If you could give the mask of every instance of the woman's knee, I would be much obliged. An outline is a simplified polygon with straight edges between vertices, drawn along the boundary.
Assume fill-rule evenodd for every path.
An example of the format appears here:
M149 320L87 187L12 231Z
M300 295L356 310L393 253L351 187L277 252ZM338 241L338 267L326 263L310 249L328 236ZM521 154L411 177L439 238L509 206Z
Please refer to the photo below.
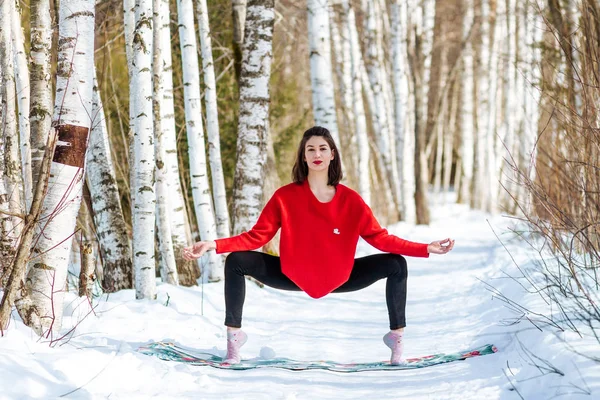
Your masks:
M406 259L402 255L394 254L390 254L391 262L396 273L400 274L404 279L408 276L407 263Z
M225 262L225 272L239 272L243 265L247 264L248 260L248 252L244 251L235 251L237 252L232 252L227 255Z

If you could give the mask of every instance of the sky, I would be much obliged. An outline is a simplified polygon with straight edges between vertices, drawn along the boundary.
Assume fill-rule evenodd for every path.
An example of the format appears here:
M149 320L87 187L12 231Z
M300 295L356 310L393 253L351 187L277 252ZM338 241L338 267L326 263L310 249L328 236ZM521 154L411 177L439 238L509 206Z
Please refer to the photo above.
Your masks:
M429 242L450 237L456 240L454 251L446 255L431 255L428 259L408 258L407 326L404 335L406 357L458 351L492 342L500 350L494 354L417 370L344 373L325 371L290 371L275 369L232 371L169 362L138 353L135 349L153 341L165 340L224 357L226 350L223 283L207 283L190 288L158 283L158 300L136 300L133 289L94 298L94 312L88 315L90 306L72 290L66 296L62 335L75 328L66 338L52 342L37 337L20 319L16 311L4 337L0 337L0 399L136 399L141 398L240 399L548 399L600 399L600 364L589 358L600 358L600 344L580 325L581 335L538 324L536 314L556 311L525 286L520 271L534 271L536 252L512 231L520 229L514 219L469 210L463 205L433 205L430 226L413 226L401 223L388 227L391 233L412 241ZM331 360L341 362L370 362L388 359L390 350L381 341L388 328L384 281L380 281L365 289L354 293L334 294L315 300L301 292L284 292L247 282L243 327L249 338L241 353L243 358L285 357L300 360ZM502 295L529 310L531 322L502 299ZM361 239L356 257L379 252Z

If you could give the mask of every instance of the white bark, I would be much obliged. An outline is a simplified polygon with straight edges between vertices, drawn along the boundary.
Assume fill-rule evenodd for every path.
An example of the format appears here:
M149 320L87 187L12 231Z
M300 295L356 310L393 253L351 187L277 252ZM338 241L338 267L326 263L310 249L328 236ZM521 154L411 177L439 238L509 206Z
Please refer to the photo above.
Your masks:
M18 118L21 165L21 179L23 183L22 189L24 196L25 211L30 209L32 198L32 181L31 158L30 127L29 119L30 113L30 81L28 64L24 46L25 42L24 38L20 12L13 5L11 18L12 26L12 48L14 56L17 101L18 107Z
M204 95L206 110L206 114L208 145L213 194L218 237L228 237L231 233L221 157L217 102L216 84L212 52L212 48L207 5L206 0L196 0L197 6L197 16L202 56L205 89Z
M497 4L495 25L494 23L489 52L489 64L487 70L489 73L489 91L487 96L488 102L488 111L486 128L484 132L485 138L485 179L486 184L483 188L484 196L484 209L488 212L493 213L497 212L498 174L496 168L496 149L495 145L497 130L497 98L498 82L499 78L498 73L498 55L500 47L499 37L501 33L502 18L504 17L504 7L502 1Z
M10 25L8 20L10 17L9 1L5 1L0 4L0 110L0 244L2 248L0 255L4 257L10 255L10 250L14 245L15 238L12 231L13 225L13 220L10 215L1 213L10 211L9 204L9 198L6 186L5 179L6 166L4 161L6 148L6 136L9 132L9 121L15 117L7 117L7 111L9 111L8 100L11 96L9 92L11 85L6 84L11 75L9 75L10 61L10 49L8 46L11 34ZM0 287L8 278L4 269L8 264L0 263Z
M172 57L170 44L172 39L169 20L170 13L169 0L161 0L161 13L167 17L160 27L161 35L161 40L163 44L161 53L163 66L162 76L163 80L164 93L161 111L161 124L163 148L166 154L164 160L166 165L167 181L169 193L168 199L169 216L171 228L171 235L177 264L181 271L186 273L192 268L197 268L181 258L181 250L191 242L191 233L186 206L181 186L177 148L173 87ZM191 284L191 280L195 281L195 277L190 277L182 283Z
M2 49L0 56L2 60L2 84L4 88L4 96L2 105L3 111L3 116L1 128L4 132L4 158L0 161L5 163L4 173L2 177L6 186L9 210L14 213L23 214L24 209L21 196L22 184L19 138L17 127L16 93L14 61L12 46L12 37L14 33L11 28L11 22L5 19L2 23L6 23L1 32L0 38ZM7 4L2 4L3 18L13 18L15 3L9 0ZM22 227L22 221L17 217L12 217L13 233L15 238L19 237Z
M133 42L135 25L135 0L123 0L124 14L124 30L126 57L128 66L129 98L129 134L128 151L129 155L128 159L130 164L129 173L130 201L131 215L135 213L134 206L134 198L135 194L133 190L134 180L134 168L131 167L134 159L133 150L133 136L135 131L135 107L136 89L133 78L134 62Z
M310 55L311 83L312 89L313 111L315 124L327 128L340 149L341 145L339 138L334 91L331 61L331 49L328 4L328 0L308 0L308 31Z
M486 137L487 126L490 109L489 98L490 78L489 74L490 68L490 24L489 17L490 13L489 0L481 0L480 14L481 22L479 33L481 39L478 50L477 89L477 97L476 140L476 148L474 178L475 181L473 195L474 196L472 204L476 209L483 209L487 203L485 187L486 183L485 167L486 169L485 159Z
M131 188L133 211L132 219L133 233L133 262L136 299L156 299L155 271L156 267L154 242L155 236L155 217L156 197L154 189L154 168L155 164L152 95L152 50L153 46L152 25L152 0L136 0L135 9L135 27L132 46L133 54L133 59L131 75L132 85L134 89L134 108L133 113L135 117L133 135L133 152L131 160L132 178L132 184Z
M359 167L359 152L357 144L357 133L358 129L356 118L359 118L357 111L353 108L357 106L362 109L362 119L365 118L364 113L364 106L362 98L362 84L359 91L360 97L360 105L356 105L354 101L353 77L354 77L352 66L353 66L352 53L353 46L350 33L348 0L342 0L341 3L342 10L339 14L340 18L340 50L341 58L338 62L341 72L340 88L341 92L342 105L347 123L350 140L349 146L352 165ZM366 132L366 121L362 123L365 127ZM353 22L354 29L356 29L355 22ZM364 170L366 171L368 180L368 171Z
M516 136L514 146L511 150L516 161L517 167L522 171L526 171L525 151L524 149L526 141L525 134L525 109L524 105L526 94L526 86L528 83L525 77L526 72L525 55L527 51L526 40L525 3L517 0L517 7L516 11L517 21L517 68L515 84L515 96L518 100L517 111L515 118L517 122ZM526 200L527 193L526 189L518 175L514 176L515 182L514 192L518 202L522 203ZM559 73L557 76L558 79L565 74Z
M518 114L518 99L515 95L517 70L516 65L516 41L517 37L516 24L516 6L517 0L508 0L506 20L506 38L505 42L506 54L504 66L503 97L505 105L505 110L497 153L497 168L500 178L499 196L501 204L507 207L511 199L506 191L512 191L514 178L511 167L511 157L518 157L512 152L515 135L515 131L519 121L514 121Z
M343 10L347 17L347 24L343 28L348 38L350 47L349 51L350 53L352 85L351 89L352 101L352 110L354 114L354 135L356 139L358 154L358 163L356 164L359 187L359 191L363 199L367 204L371 205L371 190L369 170L370 158L365 110L363 98L362 75L361 64L362 66L362 55L360 49L356 25L354 9L349 5L349 0L342 0Z
M49 0L30 0L31 24L30 71L31 97L30 111L31 145L31 157L32 183L35 187L37 182L41 164L51 128L52 96L51 73L51 56L52 32Z
M377 138L378 148L384 162L386 173L386 177L393 191L394 196L398 205L400 204L400 188L398 174L396 167L396 163L392 156L396 153L392 149L393 144L391 140L390 121L386 99L386 87L388 80L383 63L382 32L382 27L379 8L377 0L368 0L366 12L367 16L365 29L366 41L366 53L365 62L374 98L374 106L371 110L374 132ZM401 213L401 206L399 210Z
M178 286L178 277L172 239L168 200L169 195L167 166L165 162L166 154L163 141L163 133L161 127L162 107L164 100L162 49L167 46L171 46L169 41L162 43L162 27L168 21L169 13L165 14L162 6L162 0L153 0L153 94L153 107L155 163L156 216L156 223L158 234L160 261L160 271L163 282Z
M397 160L399 180L402 186L400 204L402 219L407 222L412 224L416 223L416 209L414 201L415 184L414 177L414 129L408 129L408 102L410 98L407 73L406 32L408 25L407 5L405 1L394 0L392 4L391 25L393 64L393 81L395 114L394 125L395 137L397 144L396 154Z
M234 185L234 216L233 233L237 234L249 230L258 219L262 205L264 169L267 156L267 143L269 127L269 104L270 98L269 85L272 57L272 43L274 19L274 0L249 0L247 10L240 80L240 109L238 127L237 158ZM324 17L327 21L327 12Z
M31 298L37 309L37 314L41 321L41 330L37 334L42 334L48 330L57 331L61 328L63 305L63 289L65 285L71 245L70 237L74 232L82 194L85 154L92 110L94 55L94 15L95 9L93 0L62 0L59 9L59 49L56 88L56 96L53 120L58 136L50 171L48 190L43 202L41 220L43 224L37 247L40 254L29 271L27 278L27 284Z
M470 204L472 197L472 192L474 165L474 139L475 135L474 124L474 53L471 40L468 40L465 45L462 60L463 67L462 78L462 93L461 111L462 141L460 147L462 166L461 190L460 197L464 203ZM466 12L463 28L463 40L467 39L467 35L474 21L473 4L473 0L464 0L464 5Z
M91 199L93 215L103 266L102 288L106 292L115 292L119 290L132 288L132 255L131 246L121 206L119 193L117 185L115 169L112 158L104 111L97 83L95 80L92 105L92 126L86 158L86 176Z
M203 129L198 60L197 55L197 45L194 27L194 16L192 0L177 0L180 42L182 58L186 128L189 148L189 158L191 181L191 186L199 232L202 240L212 240L217 237L215 217L213 212L207 170ZM208 281L217 281L223 279L223 265L222 258L214 252L207 252L205 256L199 260L202 272L208 271ZM202 262L207 262L206 268L202 268Z

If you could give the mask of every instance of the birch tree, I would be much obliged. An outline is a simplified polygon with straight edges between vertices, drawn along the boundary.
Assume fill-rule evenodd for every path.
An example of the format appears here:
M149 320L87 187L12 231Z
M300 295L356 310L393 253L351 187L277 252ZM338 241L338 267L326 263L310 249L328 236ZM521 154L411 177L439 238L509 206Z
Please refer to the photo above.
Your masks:
M378 149L383 161L385 167L386 177L392 190L393 195L399 205L401 196L398 175L396 168L396 162L392 159L395 152L392 148L394 143L391 140L390 126L389 122L390 116L386 102L386 85L387 78L385 69L382 61L383 57L382 40L382 20L377 0L367 0L365 32L366 40L365 46L366 50L365 64L374 97L374 104L370 111L372 116L374 132L377 138Z
M132 83L130 87L134 88L133 114L135 118L133 125L133 153L131 159L131 171L132 182L131 189L133 210L132 211L133 239L133 262L136 299L156 299L155 264L155 247L154 249L156 195L154 189L154 169L155 165L152 96L152 48L153 44L152 27L152 21L153 13L151 0L136 0L135 7L135 25L132 48L133 58L131 75Z
M31 206L33 186L31 164L30 127L29 119L30 117L30 81L28 64L24 46L25 44L20 12L16 6L11 7L12 37L12 50L14 55L14 59L16 86L16 95L18 107L18 119L21 169L21 177L24 202L24 211L28 210Z
M161 0L161 15L166 16L160 28L162 45L161 51L162 67L163 100L161 108L160 127L162 134L162 143L165 154L164 161L166 165L167 182L169 194L167 197L173 247L177 269L179 283L186 286L195 285L199 272L196 262L183 259L181 250L191 242L191 232L189 224L188 215L181 185L179 163L178 159L173 88L172 54L170 45L172 38L169 19L170 13L169 0Z
M121 206L114 165L112 158L104 110L99 91L98 85L94 77L92 108L92 126L86 158L86 177L90 194L94 220L103 267L102 287L105 292L115 292L122 289L128 289L133 287L132 257L131 246Z
M208 178L202 118L202 112L197 51L197 45L194 27L194 16L192 0L177 0L180 43L183 68L183 76L185 111L186 129L189 148L189 158L191 182L191 186L199 232L202 240L211 240L217 237L215 217L213 211ZM208 281L217 281L223 279L223 262L222 257L214 252L209 252L198 261L208 263L202 271L208 271Z
M30 41L30 83L31 87L30 106L30 129L32 184L34 188L37 184L40 166L48 140L48 136L51 128L52 108L51 59L52 32L49 0L30 0L30 26L31 30Z
M56 86L57 90L54 110L53 123L58 138L50 170L50 177L47 194L44 199L42 209L42 232L38 239L37 254L27 276L27 288L41 323L36 329L40 335L47 331L57 331L61 328L63 305L63 289L65 284L71 243L70 236L74 233L77 215L81 201L85 157L92 107L94 58L94 29L95 5L93 0L62 0L59 7L59 35L58 62Z
M402 219L407 222L412 224L416 223L416 212L414 200L415 185L414 174L414 130L410 125L409 102L414 101L409 90L409 85L407 71L407 51L408 5L406 1L394 0L392 4L391 25L393 64L393 80L395 116L394 122L395 138L397 142L397 157L398 173L402 186L400 203Z
M198 22L203 66L205 91L204 89L204 97L205 101L208 145L213 195L217 228L217 235L221 238L230 236L231 231L230 227L222 163L221 159L220 140L217 103L216 84L212 51L211 39L206 0L196 0L197 6L197 18Z
M11 99L10 88L14 90L9 81L11 79L10 70L10 42L11 32L9 20L10 14L9 1L4 1L0 3L0 81L2 84L0 86L0 240L2 260L12 258L16 237L13 232L13 219L10 214L9 198L9 194L7 190L5 178L6 170L5 158L6 152L6 135L10 134L10 130L15 128L10 125L14 125L14 113L10 116L11 108L8 104L10 100L14 101L14 92ZM10 265L8 262L0 261L0 287L4 287L10 274Z
M313 109L315 124L327 128L330 132L335 142L341 147L338 129L331 62L331 51L328 0L308 0L308 31L310 54L310 62Z
M2 29L0 38L2 49L2 81L4 88L4 95L2 104L3 112L2 129L4 133L4 159L0 161L5 163L3 178L6 186L8 205L9 210L15 215L23 214L24 209L21 196L22 184L20 156L20 150L17 127L16 92L15 80L14 57L12 49L12 38L13 34L10 21L5 20L6 24ZM13 237L18 238L23 224L19 217L13 216L12 221ZM4 17L14 18L14 2L8 0L8 4L2 4Z
M462 81L461 121L462 133L460 150L462 169L462 176L458 201L470 204L472 197L474 162L474 142L475 138L474 115L474 51L471 40L468 40L468 34L474 22L474 15L473 0L464 0L465 10L465 16L463 24L463 39L465 43L462 60L462 73L461 77Z
M249 230L257 220L262 206L264 168L266 161L267 138L269 127L269 106L270 98L269 89L272 55L272 43L274 20L274 0L249 0L247 9L240 80L240 109L238 125L237 156L234 184L233 234L237 234Z
M492 18L494 22L490 30L490 46L489 65L488 69L489 73L489 92L487 96L489 104L489 112L485 129L485 178L486 184L484 190L484 209L488 212L493 213L497 211L498 173L496 167L496 145L495 145L497 133L497 107L498 109L497 97L499 77L498 70L498 56L500 44L499 41L502 30L502 23L501 19L504 15L504 2L494 3L494 6L491 10Z
M364 103L363 98L362 75L362 56L359 44L354 10L348 0L342 0L343 13L348 16L344 29L347 33L350 49L349 49L351 65L351 77L352 111L354 114L354 134L356 139L358 154L357 174L360 194L367 204L371 204L371 189L369 172L370 156L367 132L367 127Z
M169 191L167 181L168 177L162 127L162 108L164 99L163 66L162 51L165 45L170 46L169 42L162 43L162 29L169 14L165 14L162 5L162 0L153 0L153 94L153 117L154 127L155 173L156 181L155 185L156 195L156 223L158 234L160 262L160 271L163 282L178 285L178 276L172 238L168 202Z
M339 31L340 41L340 59L338 63L340 70L340 86L343 112L347 126L346 126L349 137L349 154L358 176L361 170L356 169L359 165L359 159L356 133L357 131L357 125L356 118L359 118L354 109L355 104L354 99L352 60L352 47L349 20L349 4L348 0L342 0L337 13L340 18L340 27ZM362 101L362 88L361 86L360 96L362 111L364 119L364 105ZM359 188L361 187L359 182Z

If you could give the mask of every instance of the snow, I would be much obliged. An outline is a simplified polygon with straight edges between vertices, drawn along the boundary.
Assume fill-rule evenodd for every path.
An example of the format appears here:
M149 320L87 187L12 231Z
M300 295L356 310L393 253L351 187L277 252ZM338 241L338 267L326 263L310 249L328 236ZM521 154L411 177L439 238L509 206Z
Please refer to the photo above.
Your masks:
M600 394L600 364L573 353L570 349L595 357L600 357L598 343L593 337L542 327L542 332L526 320L513 324L519 316L489 290L491 284L509 298L528 308L547 313L549 308L536 294L527 293L514 279L506 277L521 275L511 258L526 269L535 253L508 228L515 225L514 219L469 210L463 205L434 206L431 226L413 226L401 223L390 227L390 231L410 240L427 242L448 237L457 239L452 253L427 259L410 258L405 353L407 357L455 351L490 343L498 346L498 353L453 363L415 370L368 372L345 374L326 371L308 371L296 372L274 369L234 371L191 366L164 361L135 352L136 348L151 341L166 340L223 356L225 351L223 283L213 283L187 288L158 283L158 299L136 301L134 290L127 290L94 299L95 313L84 318L89 308L72 291L66 294L63 333L78 323L73 335L50 346L47 339L40 339L23 324L15 311L9 328L0 340L0 399L67 398L73 399L190 398L215 399L487 399L592 399ZM250 339L242 349L242 357L287 357L301 360L376 361L389 358L389 350L380 339L388 330L384 280L358 292L331 295L315 300L300 292L284 292L248 283L243 326ZM360 241L357 256L377 253L375 249Z

